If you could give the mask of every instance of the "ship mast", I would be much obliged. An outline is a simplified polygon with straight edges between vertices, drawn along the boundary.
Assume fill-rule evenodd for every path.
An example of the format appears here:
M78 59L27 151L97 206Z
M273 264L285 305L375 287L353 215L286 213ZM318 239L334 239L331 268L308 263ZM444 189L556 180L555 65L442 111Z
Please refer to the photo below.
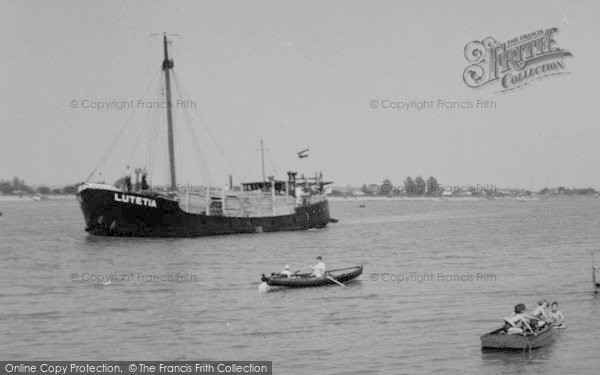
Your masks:
M172 111L171 94L169 70L173 68L174 65L173 60L169 60L168 55L167 37L165 32L164 34L163 40L164 48L164 59L162 68L165 73L166 97L168 132L168 142L169 158L170 170L171 190L175 191L177 188L176 184L175 169L174 146L172 118Z

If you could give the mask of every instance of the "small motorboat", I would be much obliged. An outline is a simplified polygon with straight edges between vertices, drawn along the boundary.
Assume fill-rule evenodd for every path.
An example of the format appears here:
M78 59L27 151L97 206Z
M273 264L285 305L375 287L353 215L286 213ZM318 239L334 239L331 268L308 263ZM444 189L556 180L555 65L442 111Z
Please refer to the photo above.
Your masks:
M290 277L283 276L279 274L274 273L269 276L262 275L262 281L271 286L294 287L312 287L336 284L344 284L356 278L362 274L363 268L362 265L353 267L331 270L325 272L324 276L320 277L311 276L312 273L294 274Z
M508 334L504 327L485 334L481 338L482 349L502 349L513 350L536 349L546 345L552 342L554 338L554 329L550 323L547 326L534 333L529 332L522 334Z

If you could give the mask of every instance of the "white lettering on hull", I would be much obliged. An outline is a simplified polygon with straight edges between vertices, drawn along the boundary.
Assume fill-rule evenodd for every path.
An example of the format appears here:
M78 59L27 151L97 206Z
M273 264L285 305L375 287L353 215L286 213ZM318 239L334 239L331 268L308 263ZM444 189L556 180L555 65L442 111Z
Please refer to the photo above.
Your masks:
M135 196L119 193L114 193L114 201L122 203L134 204L136 205L154 208L157 208L157 202L153 199L143 197Z

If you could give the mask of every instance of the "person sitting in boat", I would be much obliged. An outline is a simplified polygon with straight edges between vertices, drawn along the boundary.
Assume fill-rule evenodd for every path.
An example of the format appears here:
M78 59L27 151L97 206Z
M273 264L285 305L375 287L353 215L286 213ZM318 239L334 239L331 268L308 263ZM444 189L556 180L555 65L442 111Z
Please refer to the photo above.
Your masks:
M311 267L313 271L311 275L311 276L320 277L324 276L326 268L321 256L317 256L317 263L315 266Z
M290 278L292 274L290 270L290 267L287 263L284 267L284 268L280 273L281 276L284 277Z
M510 318L506 318L505 321L507 325L506 329L508 334L523 334L527 330L534 332L529 323L530 317L523 313L527 309L523 303L518 303L520 304L515 305L513 314Z
M546 323L550 321L550 318L547 310L549 306L549 302L545 299L541 299L543 300L538 301L538 305L534 311L533 310L533 315L538 321L537 326L538 328L542 328Z
M564 317L562 313L558 308L558 302L554 301L551 305L551 310L548 315L553 326L560 327L564 327L565 325L565 321Z

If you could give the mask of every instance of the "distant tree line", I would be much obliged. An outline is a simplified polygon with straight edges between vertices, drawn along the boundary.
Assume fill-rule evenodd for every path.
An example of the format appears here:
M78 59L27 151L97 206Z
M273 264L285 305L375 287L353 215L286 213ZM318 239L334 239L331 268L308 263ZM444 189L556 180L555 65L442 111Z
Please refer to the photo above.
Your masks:
M547 188L540 189L539 194L542 195L594 195L599 193L595 189L590 187L586 188L568 188L561 186L555 189Z
M426 181L420 176L413 178L409 175L401 185L394 185L390 179L384 179L381 184L363 184L360 190L363 194L373 196L393 196L397 195L410 196L440 196L444 191L444 187L439 185L437 179L431 175ZM588 195L586 196L600 195L598 191L591 187L585 188L568 188L561 186L557 188L543 188L537 194L544 195ZM530 196L534 193L528 190L514 189L505 189L501 191L494 190L483 191L475 186L467 186L466 192L470 193L473 196L482 195L505 196L503 195ZM449 191L453 193L456 191Z
M79 185L79 184L68 185L60 188L51 188L47 186L40 186L36 188L33 188L27 185L24 180L14 177L12 181L6 180L0 180L0 193L14 195L31 195L35 194L46 195L55 194L53 195L66 194L75 194Z
M363 184L360 191L366 195L388 196L397 195L422 196L436 196L441 194L442 192L439 188L438 180L435 177L431 176L426 180L419 176L415 177L414 179L410 176L408 176L401 185L394 185L391 180L385 178L380 185L374 184L367 185Z

